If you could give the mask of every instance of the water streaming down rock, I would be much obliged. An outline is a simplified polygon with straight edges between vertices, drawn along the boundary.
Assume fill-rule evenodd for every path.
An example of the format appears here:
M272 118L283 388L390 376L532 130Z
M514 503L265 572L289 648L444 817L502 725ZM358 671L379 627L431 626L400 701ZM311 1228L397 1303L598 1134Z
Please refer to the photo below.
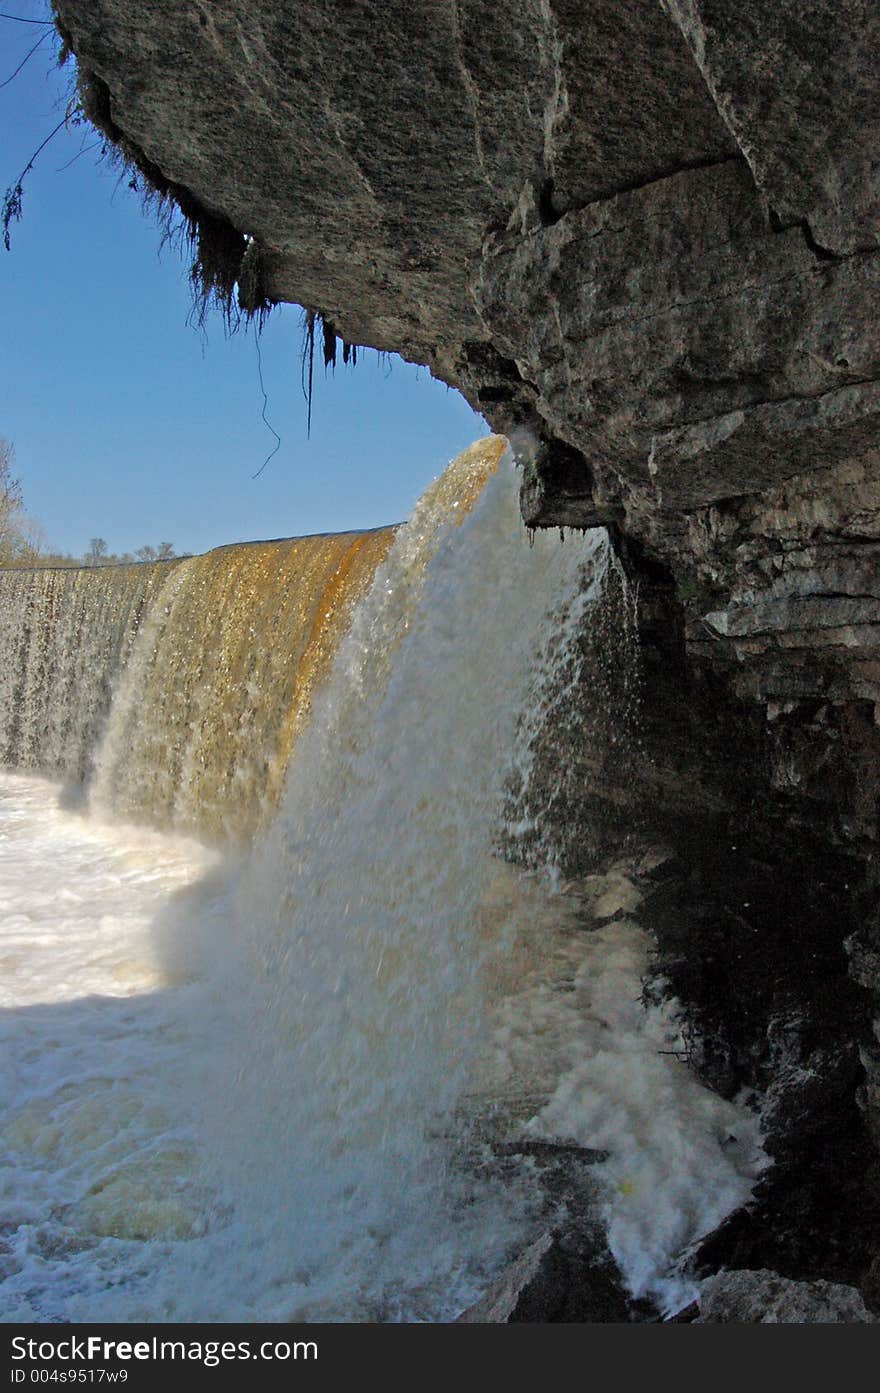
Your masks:
M323 536L226 547L183 561L145 623L119 684L106 737L98 754L91 804L98 811L231 840L246 840L276 804L292 745L307 716L313 686L323 678L355 604L364 593L394 537L392 528L372 532Z
M335 646L394 536L392 527L363 533L339 534L223 547L203 555L165 564L0 573L0 696L0 759L9 766L80 781L96 813L231 840L245 841L276 804L290 751L307 714L313 686L325 677Z
M0 570L0 764L37 771L59 778L81 781L88 777L92 758L106 718L115 676L128 660L142 618L160 595L179 562L114 567L107 570L82 569Z

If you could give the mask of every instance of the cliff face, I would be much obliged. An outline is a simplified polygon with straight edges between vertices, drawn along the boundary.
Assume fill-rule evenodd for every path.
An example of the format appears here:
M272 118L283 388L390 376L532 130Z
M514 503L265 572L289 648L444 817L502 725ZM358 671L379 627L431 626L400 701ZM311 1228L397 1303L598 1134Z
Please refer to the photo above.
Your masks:
M780 1157L809 1115L814 1158L834 1164L834 1133L847 1136L854 1188L838 1230L842 1233L869 1189L860 1118L880 1133L880 1052L870 1024L880 980L875 868L880 692L880 189L879 10L858 0L490 0L387 0L365 3L171 0L55 0L60 29L77 58L85 110L157 187L179 199L205 244L223 240L245 305L291 299L322 315L346 341L400 352L460 389L493 426L522 444L524 516L531 527L608 525L625 569L638 584L643 677L635 763L583 751L583 786L568 805L572 826L600 803L605 825L658 819L678 849L678 871L657 900L657 924L668 969L725 1061L726 1087L801 1077ZM775 974L778 987L726 1014L706 997L706 981L748 963L751 984ZM737 1248L745 1266L788 1265L789 1275L855 1276L833 1256L840 1233L815 1260ZM807 984L799 997L782 988L787 971ZM803 1219L803 1185L787 1203ZM844 1121L827 1098L847 1099Z
M528 431L523 517L533 526L609 524L629 546L675 580L689 654L721 671L736 695L761 702L772 722L793 703L856 703L861 720L879 697L880 593L876 578L880 486L875 455L880 394L880 185L875 164L880 122L874 71L880 16L861 0L765 5L756 0L394 0L378 5L243 3L133 6L129 0L57 0L60 27L77 56L86 109L163 190L171 189L209 232L223 229L247 300L294 300L323 315L347 341L401 352L461 389L499 432ZM834 815L835 835L875 834L875 809L858 798ZM804 783L804 772L778 769L775 782Z

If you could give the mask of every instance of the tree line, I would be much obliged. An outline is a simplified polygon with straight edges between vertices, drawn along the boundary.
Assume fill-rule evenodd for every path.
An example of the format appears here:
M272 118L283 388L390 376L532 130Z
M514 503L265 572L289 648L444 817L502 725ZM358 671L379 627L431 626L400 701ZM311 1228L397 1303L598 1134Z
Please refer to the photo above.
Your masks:
M173 543L165 541L161 542L156 546L150 545L141 546L133 552L111 553L104 538L92 538L83 557L78 559L74 564L89 566L101 566L173 559L176 555Z
M176 556L174 545L167 541L142 546L133 552L112 553L103 537L92 538L85 553L81 556L52 551L47 547L41 526L25 511L21 482L14 472L14 447L0 435L0 568L103 566L168 560Z

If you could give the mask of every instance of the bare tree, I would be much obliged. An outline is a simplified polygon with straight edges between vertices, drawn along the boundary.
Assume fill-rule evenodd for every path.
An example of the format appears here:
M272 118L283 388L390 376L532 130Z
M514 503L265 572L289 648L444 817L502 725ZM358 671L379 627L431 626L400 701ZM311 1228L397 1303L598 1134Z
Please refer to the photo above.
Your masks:
M0 435L0 565L11 565L20 564L30 550L26 533L27 521L23 512L21 484L13 472L14 449L11 443Z
M92 538L89 543L89 547L83 559L85 566L98 566L106 562L108 555L108 546L106 542L103 538Z
M174 544L165 540L156 546L147 544L137 549L136 553L110 554L106 539L93 537L81 561L69 555L50 553L47 549L42 529L36 521L28 517L23 507L21 482L13 472L14 446L0 435L0 566L30 566L39 564L101 566L117 563L129 563L135 560L146 562L175 558Z

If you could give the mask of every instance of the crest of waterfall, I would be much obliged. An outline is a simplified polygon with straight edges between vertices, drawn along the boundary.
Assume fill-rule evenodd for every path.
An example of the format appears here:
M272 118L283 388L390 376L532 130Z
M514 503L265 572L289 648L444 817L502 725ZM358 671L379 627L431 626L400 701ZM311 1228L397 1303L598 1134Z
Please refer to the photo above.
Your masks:
M307 720L313 689L325 678L337 644L394 535L394 528L230 546L174 562L112 567L0 571L0 763L79 784L99 816L153 824L227 842L246 842L276 806L292 746Z

